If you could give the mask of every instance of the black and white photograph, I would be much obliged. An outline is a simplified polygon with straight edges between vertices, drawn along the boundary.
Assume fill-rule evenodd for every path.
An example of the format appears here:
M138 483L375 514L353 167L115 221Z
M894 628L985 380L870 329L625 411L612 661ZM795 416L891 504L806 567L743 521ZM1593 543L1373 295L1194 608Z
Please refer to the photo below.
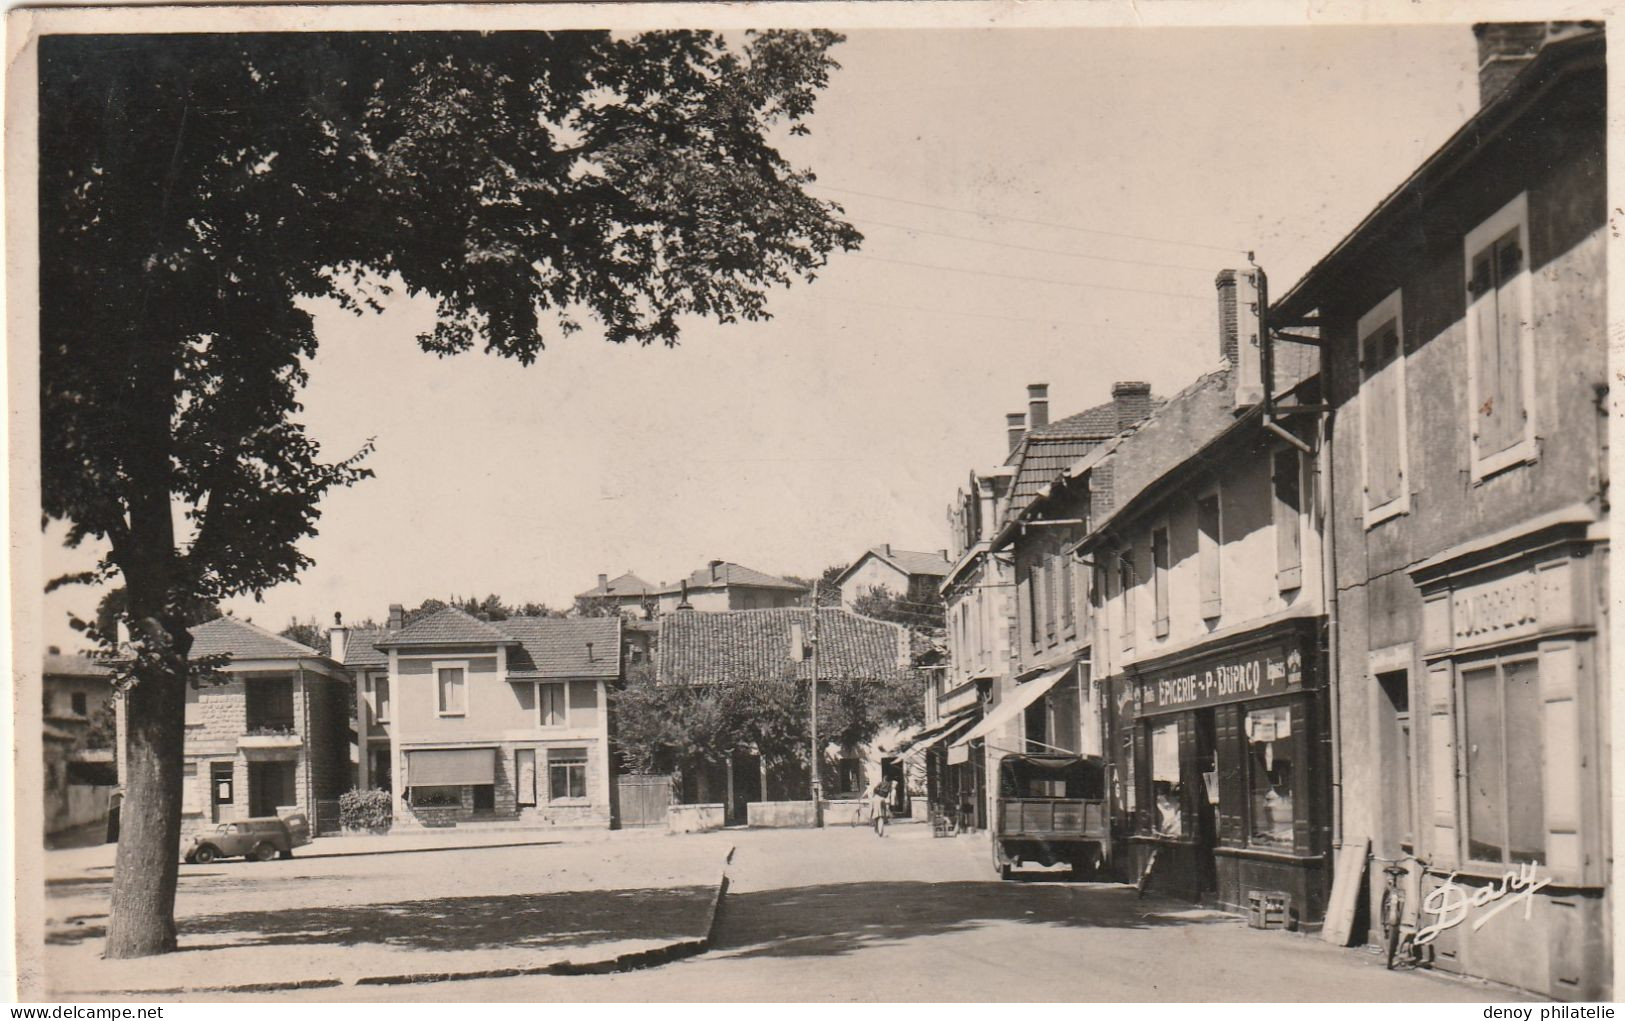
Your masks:
M1200 1003L1229 1018L1287 1003L1378 1004L1405 1017L1612 1017L1617 927L1610 483L1625 317L1609 297L1625 204L1609 187L1608 10L1544 3L978 2L16 7L7 14L6 117L9 741L9 969L0 997L43 1005L318 1005L625 1003Z

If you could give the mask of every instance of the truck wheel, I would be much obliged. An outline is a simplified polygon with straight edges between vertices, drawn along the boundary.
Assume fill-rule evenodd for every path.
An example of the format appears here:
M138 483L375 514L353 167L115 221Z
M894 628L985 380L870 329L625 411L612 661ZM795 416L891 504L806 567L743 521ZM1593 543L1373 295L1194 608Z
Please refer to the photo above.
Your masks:
M999 867L1000 876L1001 880L1011 880L1013 873L1012 865L1008 864L1001 864Z
M198 847L192 854L191 859L195 863L203 865L207 865L213 862L218 856L218 852L213 846L204 844Z
M275 847L271 844L267 842L262 842L255 846L250 853L249 857L256 862L267 862L273 860L277 853Z
M279 852L279 858L283 860L291 860L294 856L292 850L284 850Z

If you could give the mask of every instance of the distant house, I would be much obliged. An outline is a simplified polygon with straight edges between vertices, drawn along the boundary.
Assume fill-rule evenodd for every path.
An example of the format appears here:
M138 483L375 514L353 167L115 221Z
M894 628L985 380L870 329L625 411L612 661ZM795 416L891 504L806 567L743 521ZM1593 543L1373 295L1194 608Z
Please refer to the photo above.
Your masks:
M734 563L713 559L706 567L695 571L678 583L661 587L657 593L659 614L669 614L685 604L692 609L700 611L715 611L765 609L797 606L808 591L805 586Z
M224 616L193 627L191 658L227 655L226 683L186 689L182 809L183 829L239 818L277 815L296 809L306 812L317 835L338 831L338 798L351 784L347 675L339 663L312 648L235 617ZM120 700L118 716L120 757L123 753L124 716Z
M618 618L563 618L517 617L488 623L450 606L404 625L393 607L391 626L378 630L332 629L332 648L356 677L358 714L368 753L359 761L359 785L391 790L397 827L505 821L565 826L609 826L612 813L611 768L606 708L608 692L622 677L622 621Z
M836 582L841 594L841 605L850 608L862 596L877 588L904 598L920 597L934 603L939 597L937 592L952 567L946 548L929 553L896 549L888 543L868 550L839 575Z
M787 676L811 680L813 663L805 651L815 628L812 607L797 607L727 612L677 612L661 618L657 649L658 683L718 684ZM911 666L910 633L902 627L835 608L817 610L819 690L822 696L841 680L875 680L894 677ZM758 755L741 755L718 767L684 776L682 796L686 802L724 802L728 819L744 821L748 802L807 798L806 777L771 776ZM830 747L826 752L825 796L856 795L879 778L882 763L879 749L895 742L896 733L884 733L867 747L851 748Z
M599 574L596 586L575 595L576 601L612 603L628 616L642 617L645 606L655 601L657 586L628 571L611 580L606 574Z
M111 671L105 664L81 655L66 655L53 645L44 659L42 679L46 833L52 834L105 819L109 795L117 781L111 734L97 732L95 725L112 701Z

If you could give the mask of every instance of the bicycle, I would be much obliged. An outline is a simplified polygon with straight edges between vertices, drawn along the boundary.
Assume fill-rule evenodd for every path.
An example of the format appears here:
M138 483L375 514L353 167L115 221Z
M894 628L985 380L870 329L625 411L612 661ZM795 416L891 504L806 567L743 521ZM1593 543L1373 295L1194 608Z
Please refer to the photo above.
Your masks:
M1412 862L1425 866L1421 860L1410 854L1393 860L1373 854L1371 860L1384 863L1383 870L1386 876L1386 884L1381 903L1380 916L1387 970L1393 969L1402 947L1410 964L1419 963L1421 954L1415 944L1416 930L1415 924L1406 920L1406 883L1411 871L1405 863Z

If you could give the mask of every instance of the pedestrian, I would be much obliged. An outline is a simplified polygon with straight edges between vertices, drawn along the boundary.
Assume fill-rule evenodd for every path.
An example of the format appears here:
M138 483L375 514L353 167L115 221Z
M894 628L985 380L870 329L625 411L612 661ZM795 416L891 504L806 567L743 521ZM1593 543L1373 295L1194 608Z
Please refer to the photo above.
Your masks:
M886 824L890 817L890 796L892 788L892 781L882 778L871 789L869 797L875 831L878 837L885 837Z

